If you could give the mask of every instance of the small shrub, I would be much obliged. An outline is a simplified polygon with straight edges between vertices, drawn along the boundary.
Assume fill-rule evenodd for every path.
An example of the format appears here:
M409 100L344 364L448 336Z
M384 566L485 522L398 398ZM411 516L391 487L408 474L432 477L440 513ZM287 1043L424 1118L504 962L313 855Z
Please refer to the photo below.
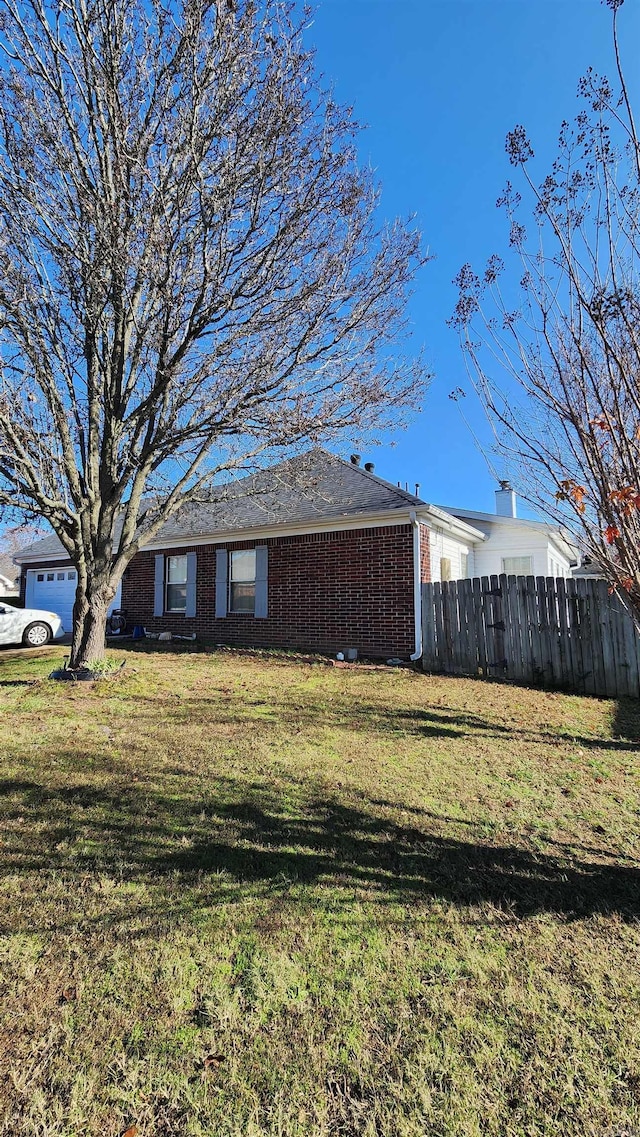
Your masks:
M110 677L120 670L125 664L124 660L120 661L110 658L104 658L98 660L92 661L87 664L88 668L97 678Z

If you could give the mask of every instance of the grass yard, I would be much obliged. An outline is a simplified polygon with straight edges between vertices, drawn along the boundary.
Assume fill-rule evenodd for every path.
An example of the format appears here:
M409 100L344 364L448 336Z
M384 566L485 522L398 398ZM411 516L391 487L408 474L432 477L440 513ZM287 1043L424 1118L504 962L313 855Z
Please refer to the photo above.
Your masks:
M558 1137L609 1137L640 1132L640 918L639 710L630 705L384 669L337 669L299 659L227 652L114 652L128 664L115 680L71 686L43 679L64 649L0 653L0 856L0 1134L36 1137L180 1137Z

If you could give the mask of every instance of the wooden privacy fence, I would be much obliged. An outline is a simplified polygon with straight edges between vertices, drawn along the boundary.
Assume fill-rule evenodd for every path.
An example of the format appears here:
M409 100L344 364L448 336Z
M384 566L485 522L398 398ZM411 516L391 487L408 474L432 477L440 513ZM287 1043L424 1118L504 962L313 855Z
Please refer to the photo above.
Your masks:
M618 597L609 594L606 582L598 580L506 576L502 575L423 585L423 668L428 671L474 676L481 675L607 697L640 697L640 636Z

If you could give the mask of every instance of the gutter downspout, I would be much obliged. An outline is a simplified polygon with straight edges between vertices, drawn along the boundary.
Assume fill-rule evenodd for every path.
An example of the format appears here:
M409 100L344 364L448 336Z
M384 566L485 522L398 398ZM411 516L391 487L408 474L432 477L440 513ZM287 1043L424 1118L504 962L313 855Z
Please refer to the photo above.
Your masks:
M413 558L414 580L414 609L415 631L415 651L410 656L410 660L414 662L420 659L423 653L422 632L422 608L421 585L421 546L420 525L417 519L415 510L410 511L410 522L413 529Z

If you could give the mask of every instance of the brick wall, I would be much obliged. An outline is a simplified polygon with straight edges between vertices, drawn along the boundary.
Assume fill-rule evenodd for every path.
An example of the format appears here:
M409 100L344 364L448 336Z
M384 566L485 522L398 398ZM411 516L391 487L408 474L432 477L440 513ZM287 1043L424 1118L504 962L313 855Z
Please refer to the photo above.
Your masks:
M165 629L181 634L197 633L198 637L229 645L298 647L332 652L355 646L361 653L378 656L397 655L405 657L414 651L413 550L411 525L232 542L223 545L190 545L165 551L171 555L197 552L197 615L191 619L179 614L153 618L155 551L143 551L134 558L123 580L122 602L129 624L141 624L153 631ZM268 590L270 615L263 619L237 614L215 619L215 549L253 548L256 543L269 546ZM428 538L422 541L428 559Z
M428 527L422 524L419 526L420 532L420 575L421 583L427 583L431 582L430 535L430 531Z

